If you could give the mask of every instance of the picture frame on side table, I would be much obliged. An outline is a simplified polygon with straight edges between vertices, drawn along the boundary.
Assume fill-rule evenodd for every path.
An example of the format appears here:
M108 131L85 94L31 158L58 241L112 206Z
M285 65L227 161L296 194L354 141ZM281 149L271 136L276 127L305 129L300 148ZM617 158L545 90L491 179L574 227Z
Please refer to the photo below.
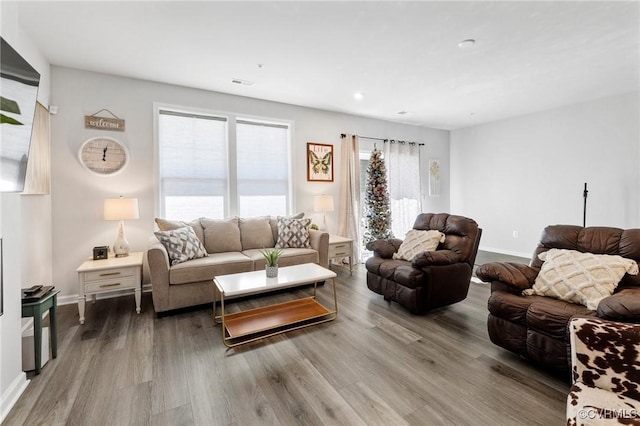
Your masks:
M334 178L333 160L333 145L310 142L307 143L307 181L333 182Z

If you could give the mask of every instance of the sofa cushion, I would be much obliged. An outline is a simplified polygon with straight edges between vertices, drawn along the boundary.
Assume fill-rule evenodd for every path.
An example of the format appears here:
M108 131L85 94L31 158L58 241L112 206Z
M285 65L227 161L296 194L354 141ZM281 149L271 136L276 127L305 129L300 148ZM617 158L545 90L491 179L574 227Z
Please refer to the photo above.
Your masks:
M424 273L421 269L415 268L409 263L404 263L396 267L392 278L396 283L400 284L405 287L409 288L414 289L423 285Z
M188 225L174 230L155 232L156 237L166 248L171 265L176 265L192 259L196 259L206 257L207 253L204 247L192 228Z
M226 252L224 253L214 253L205 258L196 259L188 262L172 266L169 272L169 284L183 284L202 281L211 280L218 275L252 271L253 269L253 261L239 252ZM213 292L213 286L211 291Z
M581 305L547 297L541 297L531 304L527 312L526 320L529 328L540 331L547 335L552 337L557 340L567 341L567 325L572 317L577 316L594 316L595 312Z
M635 261L615 255L599 255L591 253L584 253L574 250L552 249L537 255L544 262L532 288L525 290L523 294L534 294L551 297L583 305L592 310L596 310L600 301L604 298L612 294L625 273L638 274L638 266Z
M275 243L272 232L269 216L262 216L264 217L246 218L239 218L239 224L242 248L244 250L266 248L274 247Z
M311 223L311 219L292 219L280 217L278 219L278 237L275 246L277 248L311 248L310 244L309 227Z
M440 243L444 242L445 236L442 232L435 230L431 230L427 231L423 230L416 230L412 229L407 232L405 237L397 252L393 254L393 259L402 259L410 261L417 255L425 251L434 251Z
M201 218L200 221L204 230L204 245L208 253L241 252L242 250L240 231L238 224L238 217L224 219L217 219Z
M498 318L500 318L522 325L526 325L526 318L527 312L531 304L539 300L544 300L544 297L540 296L527 296L525 297L505 291L492 291L488 301L488 309L491 314Z
M168 220L160 218L155 218L155 221L160 231L166 231L173 230L187 226L190 226L194 231L200 241L204 244L204 231L199 218L189 222Z
M306 263L319 263L319 255L317 251L313 249L301 248L284 248L278 261L278 266L282 267ZM253 249L249 250L244 250L242 253L254 261L254 266L255 270L260 270L265 269L266 262L259 249Z

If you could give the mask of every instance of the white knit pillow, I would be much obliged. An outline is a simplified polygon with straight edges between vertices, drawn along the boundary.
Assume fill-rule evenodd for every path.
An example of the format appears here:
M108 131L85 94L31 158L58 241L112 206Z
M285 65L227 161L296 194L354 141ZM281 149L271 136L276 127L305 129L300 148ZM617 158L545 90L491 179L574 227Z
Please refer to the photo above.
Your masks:
M600 301L612 294L620 281L626 273L633 275L638 274L638 265L634 260L615 255L599 255L571 250L557 249L552 249L537 256L544 262L532 288L522 291L526 295L541 295L583 305L592 310L596 310Z
M393 259L402 259L410 261L417 255L425 251L433 251L437 249L438 244L445 241L445 234L436 230L423 231L411 229L413 230L408 231L403 242L396 253L393 254Z

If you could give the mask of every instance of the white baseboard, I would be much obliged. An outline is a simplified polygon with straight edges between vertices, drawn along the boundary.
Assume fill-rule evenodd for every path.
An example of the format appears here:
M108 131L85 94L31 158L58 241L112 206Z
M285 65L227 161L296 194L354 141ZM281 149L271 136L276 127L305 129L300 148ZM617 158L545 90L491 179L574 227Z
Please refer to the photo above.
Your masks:
M30 381L26 379L26 373L20 371L20 372L8 388L1 397L0 402L0 424L2 424L12 408L26 389Z
M118 297L128 295L134 296L134 290L122 290L120 291L115 291L106 293L98 294L96 298L97 300ZM78 296L76 293L75 295L59 296L57 298L57 305L78 304ZM150 292L152 287L150 283L142 285L142 292ZM87 296L87 299L90 300L90 296Z
M507 250L489 247L484 246L480 245L479 250L496 253L508 255L525 258L527 259L531 259L531 253L525 253Z

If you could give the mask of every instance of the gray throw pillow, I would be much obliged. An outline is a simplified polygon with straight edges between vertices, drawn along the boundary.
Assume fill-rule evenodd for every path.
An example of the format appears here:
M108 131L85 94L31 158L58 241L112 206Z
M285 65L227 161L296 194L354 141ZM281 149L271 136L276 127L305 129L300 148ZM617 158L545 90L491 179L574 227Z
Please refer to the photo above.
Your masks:
M309 227L311 223L311 219L291 219L280 217L278 219L278 236L275 248L311 248L310 242Z
M199 219L196 219L190 222L178 221L170 220L159 218L155 218L155 221L160 231L166 231L173 230L187 226L192 227L197 236L202 243L204 243L204 231Z
M165 231L155 232L154 234L167 250L171 266L190 260L208 256L204 247L191 226L186 226L178 229Z

